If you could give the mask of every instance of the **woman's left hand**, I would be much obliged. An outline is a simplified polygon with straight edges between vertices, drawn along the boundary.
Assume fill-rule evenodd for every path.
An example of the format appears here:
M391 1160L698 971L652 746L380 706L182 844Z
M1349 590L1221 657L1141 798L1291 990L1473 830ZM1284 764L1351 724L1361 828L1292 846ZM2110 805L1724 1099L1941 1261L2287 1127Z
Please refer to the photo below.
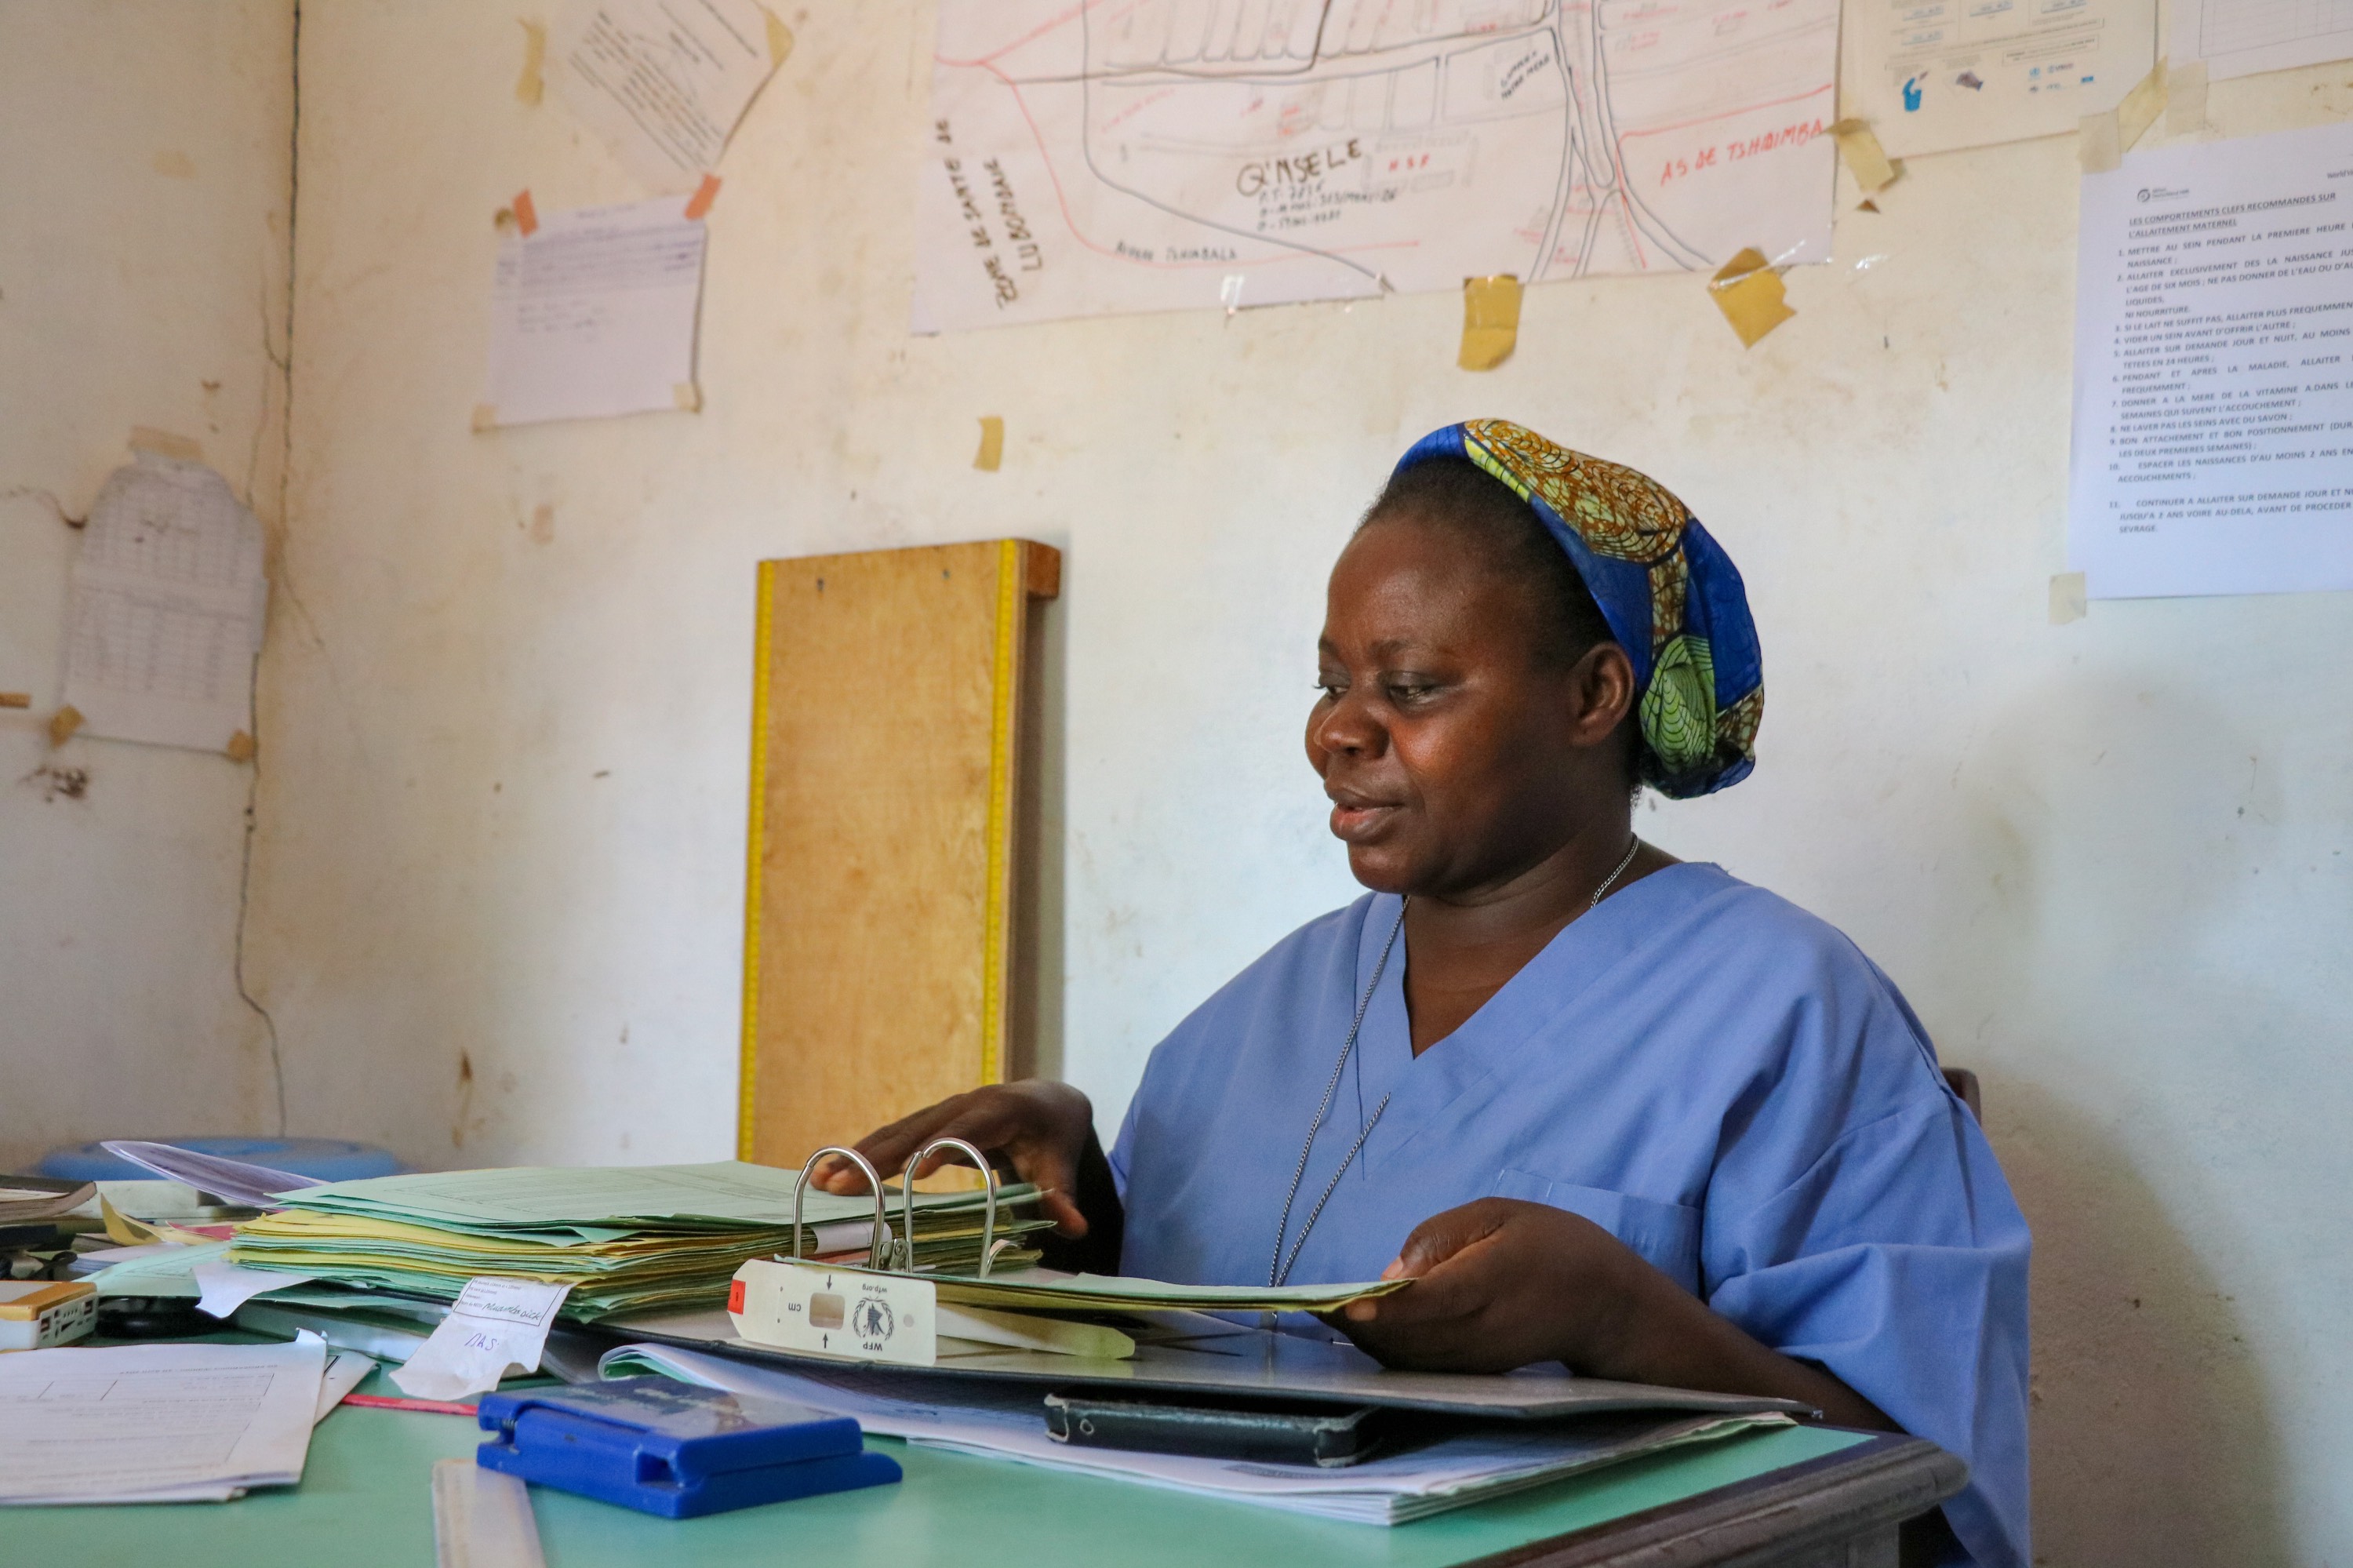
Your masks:
M1599 1226L1566 1211L1530 1202L1488 1197L1439 1214L1416 1228L1383 1277L1412 1277L1401 1292L1350 1304L1328 1319L1387 1365L1440 1371L1496 1372L1557 1359L1579 1374L1627 1382L1790 1399L1813 1407L1841 1425L1884 1431L1899 1430L1875 1405L1821 1367L1786 1357L1747 1335Z
M1459 1372L1497 1372L1557 1359L1588 1375L1625 1375L1630 1326L1646 1307L1656 1308L1662 1285L1671 1296L1698 1304L1604 1228L1550 1204L1487 1197L1439 1214L1415 1228L1382 1277L1411 1277L1414 1282L1399 1293L1353 1303L1332 1320L1366 1350L1388 1365Z

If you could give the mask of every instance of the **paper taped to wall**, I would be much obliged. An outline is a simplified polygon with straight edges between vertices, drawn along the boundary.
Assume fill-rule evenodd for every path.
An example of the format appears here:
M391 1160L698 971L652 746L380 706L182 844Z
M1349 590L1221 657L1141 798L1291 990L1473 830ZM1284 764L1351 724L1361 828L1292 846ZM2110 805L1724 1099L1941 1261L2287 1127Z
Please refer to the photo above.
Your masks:
M65 708L78 716L66 732L219 752L252 726L253 660L261 646L267 600L263 529L218 474L199 463L142 449L108 478L92 507L72 572L67 626Z
M700 408L694 387L696 338L707 228L677 196L537 215L524 194L513 210L533 212L533 226L502 238L497 264L487 387L472 418L475 429L560 419Z
M2353 124L2343 124L2130 154L2119 170L2084 176L2080 213L2069 553L2094 599L2353 588Z
M2172 0L2168 37L2174 55L2205 63L2210 77L2216 80L2353 58L2353 5L2345 0Z
M790 49L790 35L753 0L698 0L685 5L661 0L575 0L561 12L548 39L548 72L560 100L655 191L686 194L715 165L754 97Z
M944 329L1114 313L1458 290L1466 277L1514 276L1527 283L1589 274L1711 270L1753 240L1783 264L1829 257L1838 9L1835 0L1701 0L1673 7L1561 6L1547 0L1142 0L1111 8L1046 0L941 0L933 85L934 138L920 175L916 322Z
M2112 110L2156 58L2157 0L1872 0L1849 9L1842 40L1841 114L1871 121L1888 156L1905 157L2063 132L2075 128L2082 117Z

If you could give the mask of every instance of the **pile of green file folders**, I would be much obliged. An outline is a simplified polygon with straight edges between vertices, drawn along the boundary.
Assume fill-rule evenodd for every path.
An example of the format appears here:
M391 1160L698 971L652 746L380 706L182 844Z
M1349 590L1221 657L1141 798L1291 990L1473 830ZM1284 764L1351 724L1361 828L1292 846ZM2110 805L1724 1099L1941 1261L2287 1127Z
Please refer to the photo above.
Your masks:
M627 1312L721 1305L733 1273L745 1260L792 1252L794 1171L733 1162L696 1165L615 1168L517 1168L393 1176L334 1183L282 1195L284 1207L240 1225L229 1249L232 1262L367 1289L453 1300L470 1277L490 1275L570 1285L562 1316L583 1321ZM913 1253L917 1270L971 1275L980 1263L984 1196L975 1192L917 1193ZM801 1254L845 1262L864 1262L874 1226L871 1197L843 1198L811 1189L804 1195ZM1009 1183L999 1190L993 1268L1019 1269L1039 1256L1028 1242L1051 1224L1034 1215L1037 1188ZM895 1231L901 1206L893 1192L889 1212Z

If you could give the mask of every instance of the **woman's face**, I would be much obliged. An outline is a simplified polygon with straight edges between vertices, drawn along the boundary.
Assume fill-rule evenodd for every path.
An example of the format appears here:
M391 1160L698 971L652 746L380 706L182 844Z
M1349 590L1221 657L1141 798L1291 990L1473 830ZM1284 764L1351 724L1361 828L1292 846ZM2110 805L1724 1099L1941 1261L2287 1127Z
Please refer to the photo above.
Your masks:
M1550 668L1537 657L1538 611L1530 596L1457 532L1403 513L1383 516L1356 534L1333 571L1319 654L1319 696L1306 724L1306 750L1332 800L1331 831L1347 844L1353 874L1373 890L1444 898L1500 885L1553 854L1597 809L1624 810L1624 760L1610 739L1631 703L1632 671L1621 648L1604 642L1567 669Z

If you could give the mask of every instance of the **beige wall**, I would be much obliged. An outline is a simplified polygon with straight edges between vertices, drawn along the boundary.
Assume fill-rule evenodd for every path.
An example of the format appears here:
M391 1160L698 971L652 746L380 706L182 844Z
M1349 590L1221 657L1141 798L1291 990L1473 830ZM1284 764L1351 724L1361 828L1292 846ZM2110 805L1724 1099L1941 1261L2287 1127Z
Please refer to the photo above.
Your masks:
M1267 941L1352 892L1297 748L1324 569L1361 503L1405 442L1451 418L1496 412L1654 471L1694 504L1748 575L1772 693L1757 777L1720 799L1644 813L1646 833L1788 895L1841 924L1905 987L1950 1059L1985 1075L1990 1129L2036 1224L2038 1556L2053 1564L2324 1563L2353 1545L2344 1197L2353 1172L2346 962L2353 931L2353 616L2343 595L2104 605L2057 629L2043 609L2063 546L2075 169L2068 138L1917 161L1873 217L1842 196L1837 263L1791 277L1796 320L1745 355L1692 281L1604 281L1535 290L1517 357L1486 377L1454 370L1451 299L1131 318L923 340L908 336L913 167L925 125L926 10L833 0L788 13L801 47L738 136L712 220L700 414L473 435L496 208L527 183L543 209L638 194L559 108L519 105L515 16L474 5L316 0L304 10L292 487L264 689L251 972L283 1029L296 1129L381 1139L420 1163L714 1158L731 1147L752 572L759 556L1022 533L1065 547L1065 598L1050 614L1060 775L1050 814L1062 953L1055 1052L1113 1123L1156 1037ZM200 378L225 380L209 450L243 454L260 415L270 186L185 204L148 162L175 145L210 179L249 114L255 160L284 121L282 11L3 5L0 274L1 477L86 501L128 423L198 424ZM20 1147L93 1127L120 1077L199 1121L258 1115L261 1079L227 977L241 777L218 760L91 746L91 801L47 803L9 781L41 758L26 721L0 718L0 983L9 1002L4 1132ZM0 600L0 685L53 683L65 531L11 502ZM2353 69L2218 85L2213 121L2236 135L2353 111ZM104 102L127 17L185 34ZM981 413L1008 418L1004 471L968 466ZM32 158L16 129L31 101L74 133ZM28 329L20 287L87 329ZM16 215L71 202L86 220L28 230Z
M237 996L232 971L249 769L218 756L79 738L52 752L44 727L59 697L65 587L76 540L47 499L79 518L138 424L185 434L273 525L283 449L281 406L292 113L290 0L0 1L0 689L31 693L31 711L0 710L0 1169L13 1169L51 1145L100 1136L251 1131L273 1126L275 1110L263 1029ZM56 790L42 768L88 775L80 799Z

